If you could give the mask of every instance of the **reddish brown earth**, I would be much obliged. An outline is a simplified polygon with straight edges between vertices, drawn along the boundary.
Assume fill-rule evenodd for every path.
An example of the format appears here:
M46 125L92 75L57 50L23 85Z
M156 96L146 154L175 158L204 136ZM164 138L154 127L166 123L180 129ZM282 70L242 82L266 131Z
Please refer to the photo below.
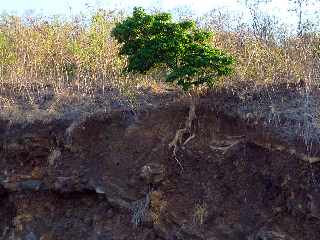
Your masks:
M45 123L40 121L24 125L13 125L3 119L0 128L0 193L1 197L0 214L0 239L43 240L76 240L80 239L97 240L172 240L177 239L198 240L318 240L320 236L320 165L316 162L311 164L300 158L306 151L300 151L295 145L273 133L261 122L254 123L246 121L216 107L211 97L200 100L194 125L195 137L181 147L175 160L168 145L178 129L182 128L188 112L188 105L179 103L142 110L138 114L125 110L117 110L110 114L98 113L78 121L66 120L55 120ZM293 152L290 146L297 150Z

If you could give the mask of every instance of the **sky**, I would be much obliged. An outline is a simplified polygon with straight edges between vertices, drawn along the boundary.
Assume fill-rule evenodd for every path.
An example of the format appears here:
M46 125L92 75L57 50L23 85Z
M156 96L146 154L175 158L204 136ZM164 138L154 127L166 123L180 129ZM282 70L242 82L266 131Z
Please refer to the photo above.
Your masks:
M81 12L87 12L91 10L99 8L112 9L118 9L122 8L127 9L131 9L135 6L141 6L145 8L154 8L166 10L170 10L181 7L186 7L196 14L201 15L214 8L224 8L231 12L240 12L245 14L249 14L248 9L245 8L244 5L239 3L240 1L244 2L246 0L0 0L0 13L4 11L15 14L22 15L28 15L28 13L47 15L71 15L69 14L75 15ZM271 2L266 5L262 6L262 9L282 20L286 23L290 24L294 24L296 20L293 16L293 14L288 13L289 6L288 5L288 0L268 0ZM318 6L320 10L320 0Z
M26 13L29 10L33 10L38 13L51 14L63 14L76 13L87 10L89 6L107 8L131 8L134 6L142 6L146 8L152 8L154 7L161 8L165 10L169 10L178 7L189 7L195 12L199 14L206 12L210 9L220 7L226 7L232 10L238 10L242 8L242 5L236 0L0 0L0 12L5 11L20 14ZM273 0L269 8L274 8L275 11L286 11L287 5L287 0Z

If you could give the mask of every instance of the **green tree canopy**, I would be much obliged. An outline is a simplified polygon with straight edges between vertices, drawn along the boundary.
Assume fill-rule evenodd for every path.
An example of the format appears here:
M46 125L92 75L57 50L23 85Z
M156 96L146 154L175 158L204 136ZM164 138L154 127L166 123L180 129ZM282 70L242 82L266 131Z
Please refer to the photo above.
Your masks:
M153 67L164 65L168 67L168 72L166 78L166 82L175 82L186 91L193 86L204 84L211 86L220 77L232 73L233 58L210 44L212 33L201 29L196 26L195 22L190 20L179 22L174 22L171 14L167 13L147 14L143 8L134 8L133 15L116 25L112 32L112 36L121 44L120 55L128 56L127 72L140 73L144 74Z

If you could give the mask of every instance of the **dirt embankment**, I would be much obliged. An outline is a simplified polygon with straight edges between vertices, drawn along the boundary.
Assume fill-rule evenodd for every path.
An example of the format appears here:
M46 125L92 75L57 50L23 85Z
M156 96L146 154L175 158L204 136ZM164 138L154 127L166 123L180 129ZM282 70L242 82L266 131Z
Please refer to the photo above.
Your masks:
M93 240L171 240L175 239L194 240L267 240L272 239L295 240L318 240L320 236L320 169L316 144L311 150L304 147L300 134L284 137L288 132L287 122L283 120L276 131L262 119L247 111L238 111L242 106L240 102L221 98L218 103L212 96L201 99L197 112L197 118L194 124L195 136L181 147L175 160L168 146L176 131L182 127L188 112L188 104L179 104L147 109L135 114L130 111L120 110L108 114L98 113L80 120L57 120L47 123L39 121L25 125L12 125L9 121L3 120L0 127L1 138L0 153L0 193L1 197L0 216L0 239L47 240L61 239L70 240L86 239ZM221 105L222 101L234 103Z

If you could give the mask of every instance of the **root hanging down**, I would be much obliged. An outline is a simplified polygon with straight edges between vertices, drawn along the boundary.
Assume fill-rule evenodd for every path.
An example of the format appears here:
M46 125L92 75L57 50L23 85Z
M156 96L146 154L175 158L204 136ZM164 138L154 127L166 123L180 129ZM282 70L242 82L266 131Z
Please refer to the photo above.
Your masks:
M193 133L192 132L192 126L193 122L196 117L196 112L195 114L196 107L196 103L195 98L192 97L191 99L188 117L185 122L185 127L177 131L173 139L169 144L169 149L173 148L173 156L182 169L182 165L178 159L177 157L177 153L179 150L181 145L185 145L194 138L195 138L195 134ZM183 143L183 139L186 134L189 134L189 136Z

